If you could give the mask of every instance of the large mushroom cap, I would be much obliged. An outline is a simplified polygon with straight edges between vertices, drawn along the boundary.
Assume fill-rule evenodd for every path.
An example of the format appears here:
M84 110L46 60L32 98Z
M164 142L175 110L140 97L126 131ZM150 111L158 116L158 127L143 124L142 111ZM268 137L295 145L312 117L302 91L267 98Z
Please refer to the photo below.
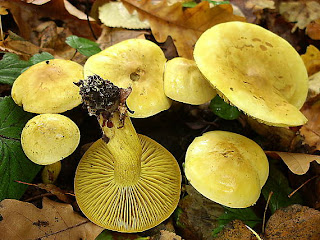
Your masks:
M77 202L82 212L93 222L98 225L111 230L122 232L139 232L144 231L157 225L169 217L177 206L180 195L181 176L179 167L174 157L164 148L156 142L145 136L139 134L139 138L142 146L141 171L140 178L137 183L130 186L119 185L114 178L114 160L108 149L108 145L101 139L94 143L85 154L82 158L77 169L75 179L75 191Z
M34 117L27 122L21 134L21 142L23 150L28 158L32 161L40 165L47 165L52 164L65 158L75 151L80 141L80 132L76 124L72 120L65 116L58 114L41 114Z
M114 45L89 58L84 66L84 72L85 78L92 75L98 75L101 77L110 81L117 86L125 89L131 87L132 91L127 100L127 104L130 110L135 112L129 116L138 118L149 117L167 109L171 106L171 100L164 95L163 82L163 76L166 59L160 47L150 41L142 39L130 39Z
M15 81L12 88L12 97L14 101L26 111L34 113L61 113L71 109L77 106L81 103L81 97L79 94L79 88L73 83L83 79L83 67L77 63L69 60L53 59L54 60L43 61L32 66L20 75Z
M245 208L254 204L260 196L260 192L267 179L269 171L269 166L267 158L264 152L258 144L247 138L238 134L222 131L212 131L206 133L199 137L195 138L188 148L185 161L185 173L192 186L204 196L216 202L229 207L236 208Z
M228 101L249 115L266 124L276 126L294 126L303 125L307 120L299 110L303 104L306 98L308 89L308 78L306 69L300 56L290 44L282 38L263 28L253 24L241 22L229 22L216 25L202 34L195 46L194 55L195 60L201 72L210 82Z
M193 60L186 59L181 57L170 59L166 64L164 76L164 90L166 95L170 98L177 101L189 104L198 105L203 104L213 99L216 94L216 91L204 77Z

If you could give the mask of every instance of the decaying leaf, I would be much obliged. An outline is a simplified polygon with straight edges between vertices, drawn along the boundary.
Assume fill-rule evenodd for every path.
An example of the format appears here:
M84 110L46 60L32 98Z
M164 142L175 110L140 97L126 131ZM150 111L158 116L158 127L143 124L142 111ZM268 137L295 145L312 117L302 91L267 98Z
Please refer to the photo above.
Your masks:
M320 52L315 46L311 45L309 45L305 54L301 55L301 57L303 60L308 72L309 77L310 76L320 71Z
M202 33L209 28L219 23L231 21L245 21L244 17L236 16L233 13L232 6L229 4L225 4L210 8L209 3L206 1L202 2L195 7L183 10L181 3L177 3L168 7L166 0L155 5L149 0L121 0L130 13L137 11L141 21L146 20L150 23L151 29L155 38L158 42L164 42L168 36L171 36L177 49L179 56L191 59L193 58L193 51L194 45Z
M104 25L111 27L115 27L133 29L149 29L150 27L148 21L140 21L137 13L135 12L134 11L131 15L128 11L123 5L121 2L110 2L103 5L99 8L99 18Z
M296 204L283 209L277 210L270 218L267 223L265 233L265 237L262 239L269 240L307 240L316 240L320 239L320 212L314 209Z
M254 233L249 230L243 222L239 220L235 220L231 222L223 229L223 231L219 233L215 240L227 240L225 239L232 240L237 240L241 239L252 240L257 240L257 238Z
M79 240L79 239L94 240L104 228L102 228L90 222L73 211L72 206L68 204L58 203L45 198L44 197L42 205L43 205L42 209L37 208L33 204L10 199L6 199L0 202L0 214L3 219L0 223L0 230L1 236L5 236L6 239L14 240L17 239L37 239L54 240L58 239Z
M311 39L316 40L320 40L320 18L308 24L306 28L306 33Z
M280 152L274 151L267 151L266 154L267 154L274 157L276 155L280 157L292 172L296 174L301 175L305 174L309 169L310 165L310 162L315 161L320 164L320 156L313 155L301 153Z
M309 77L309 83L308 98L309 100L318 96L319 94L320 96L320 71L316 73Z
M292 32L294 32L297 28L302 29L306 28L307 25L313 21L319 18L320 12L320 3L317 1L282 1L279 6L279 10L280 14L284 16L289 22L294 22L295 24L293 28L292 27Z
M309 145L309 146L314 148L314 151L319 150L320 150L320 101L316 101L316 102L310 104L306 103L301 110L303 114L307 117L308 121L300 130L300 134L304 137L304 142Z
M41 5L37 5L20 1L21 0L2 0L0 3L0 7L3 7L9 10L14 17L14 19L19 28L21 36L25 39L29 40L31 36L32 31L37 28L37 26L41 24L43 18L49 18L55 20L60 20L64 22L65 26L69 28L73 34L82 37L93 39L91 31L86 20L82 20L68 12L65 5L65 0L58 0L50 1L46 3ZM91 25L95 33L100 33L100 27L94 22L92 22Z
M172 232L171 232L164 230L159 231L161 232L160 239L158 240L181 240L182 238L174 233Z
M275 5L274 0L247 0L249 1L245 1L245 4L246 8L251 9L253 11L255 11L265 9L275 9Z

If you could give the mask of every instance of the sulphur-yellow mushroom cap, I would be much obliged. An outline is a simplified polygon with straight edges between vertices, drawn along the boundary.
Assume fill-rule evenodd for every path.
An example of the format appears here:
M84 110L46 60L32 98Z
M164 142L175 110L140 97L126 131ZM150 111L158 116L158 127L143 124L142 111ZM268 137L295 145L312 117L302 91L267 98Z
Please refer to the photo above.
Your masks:
M233 105L254 118L269 125L278 126L294 126L303 125L307 120L299 110L305 101L308 90L308 75L302 59L296 51L287 41L273 33L259 26L253 24L241 22L228 22L216 25L203 33L200 37L195 46L194 55L195 60L201 72L219 92L219 93Z
M117 86L125 89L131 87L132 91L127 100L127 104L130 110L134 111L134 114L128 114L132 117L142 118L151 116L168 109L171 105L171 100L164 94L163 83L164 66L165 66L166 59L160 47L154 43L150 41L142 39L129 39L116 44L90 57L86 62L84 66L84 72L85 78L92 75L98 75L101 77L110 81Z
M245 137L238 134L222 131L212 131L206 133L201 136L194 139L187 150L185 162L185 173L192 186L204 196L216 202L229 207L236 208L245 208L254 204L260 196L261 189L267 180L269 172L269 166L267 158L260 146L253 141Z
M164 76L164 90L166 95L170 98L177 101L189 104L196 105L204 104L214 98L216 92L210 84L204 77L193 60L186 59L181 57L170 59L166 64Z
M65 116L58 114L41 114L34 117L28 121L22 131L21 138L21 142L23 150L27 157L36 164L43 165L47 165L52 164L65 158L75 151L80 141L80 132L76 124L72 120Z
M53 59L54 60L49 60L38 63L32 66L20 75L15 81L13 85L11 94L14 101L26 111L34 113L61 113L71 109L77 106L81 103L81 97L79 94L79 88L73 83L83 79L83 67L77 63L69 60Z
M98 225L107 229L122 232L140 232L151 228L159 224L166 219L172 214L178 203L180 197L181 177L180 170L176 160L166 149L151 139L143 135L139 135L140 142L142 147L141 168L140 179L135 183L123 185L116 182L114 176L114 159L108 149L108 145L101 139L96 142L90 147L82 158L77 169L75 179L75 193L78 205L83 213L93 222Z

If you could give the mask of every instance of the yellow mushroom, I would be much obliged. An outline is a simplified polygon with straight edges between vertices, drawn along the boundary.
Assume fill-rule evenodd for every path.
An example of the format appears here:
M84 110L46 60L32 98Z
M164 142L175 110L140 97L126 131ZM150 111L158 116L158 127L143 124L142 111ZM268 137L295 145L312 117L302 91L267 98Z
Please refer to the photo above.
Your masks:
M189 104L196 105L200 105L205 103L213 99L216 94L215 90L205 78L199 70L195 62L192 60L180 57L169 60L166 64L164 76L164 90L166 95L170 98L177 101Z
M150 41L142 39L129 39L116 44L90 57L86 62L84 66L84 74L85 78L92 75L98 75L105 79L107 79L116 85L122 88L132 87L132 92L127 100L127 104L130 110L135 112L129 116L140 118L149 117L169 108L171 105L171 100L164 95L163 82L164 67L165 65L166 59L160 47L154 43Z
M245 137L238 134L222 131L212 131L203 134L203 135L194 139L187 150L185 161L185 173L192 186L203 195L208 198L227 207L238 208L245 208L254 204L258 199L260 195L261 189L267 180L269 172L269 166L267 158L260 146L253 141Z
M20 75L15 81L13 85L11 94L13 99L17 105L22 106L25 111L36 113L61 113L71 109L77 106L81 103L81 97L79 94L79 88L72 83L78 81L83 78L83 67L77 63L68 60L56 59L49 60L38 63L32 66Z
M302 59L292 46L285 40L273 33L259 26L253 24L241 22L228 22L216 25L203 33L195 45L194 56L197 65L201 72L216 89L221 96L235 106L250 116L264 123L274 126L294 126L303 125L307 120L299 110L305 101L307 96L308 88L308 75Z
M65 158L75 151L80 141L80 132L76 124L72 120L65 116L58 114L41 114L34 117L28 121L22 131L21 138L21 142L23 150L27 157L36 164L43 165L47 165L52 164Z
M162 146L149 138L145 136L137 134L125 110L125 101L131 90L122 89L96 75L79 83L81 94L90 114L97 116L104 135L101 139L96 142L89 148L80 161L75 176L75 193L77 202L84 215L94 223L107 229L122 232L140 232L156 226L170 216L178 204L180 194L181 176L178 164L174 157Z

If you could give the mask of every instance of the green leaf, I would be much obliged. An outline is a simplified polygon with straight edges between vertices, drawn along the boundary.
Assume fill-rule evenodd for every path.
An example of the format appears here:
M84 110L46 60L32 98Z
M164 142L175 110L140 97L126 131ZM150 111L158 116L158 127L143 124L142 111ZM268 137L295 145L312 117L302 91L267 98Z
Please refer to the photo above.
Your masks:
M214 1L208 0L204 0L202 1L207 1L215 6L223 4L228 4L231 2L227 1ZM182 5L183 7L192 8L196 6L197 4L197 3L193 1L188 1L190 2L183 2Z
M21 73L21 71L27 67L30 67L32 64L30 62L21 60L20 59L18 55L11 53L6 53L0 62L0 83L12 85L15 80Z
M54 56L47 52L41 52L43 53L36 54L32 56L29 60L29 62L33 65L43 61L54 59Z
M88 57L100 52L101 50L98 44L90 40L73 35L68 37L67 36L66 42L68 45L74 48L82 54Z
M31 182L41 168L41 166L35 164L26 157L21 147L20 138L21 132L25 124L33 115L24 111L18 106L14 102L11 97L0 98L0 201L6 198L10 198L19 199L26 190L27 186L22 184L16 183L15 180L27 182Z
M273 193L270 199L269 206L270 209L273 214L277 209L289 206L296 203L303 204L303 201L300 194L296 192L290 199L288 196L293 190L290 188L288 180L274 163L271 163L270 166L269 175L268 179L266 183L262 189L262 193L265 199L267 200L269 196L269 194L272 190Z
M114 232L107 230L105 230L101 232L95 240L146 240L151 239L148 237L140 237L140 236L136 234L120 233Z
M216 97L211 100L210 104L210 108L213 112L213 113L222 118L228 120L233 120L238 118L241 112L235 107L230 105L223 100L220 96L216 95Z
M232 208L225 207L225 213L221 215L218 219L218 222L219 226L215 229L213 230L213 234L214 236L220 232L224 227L226 225L230 222L234 220L240 220L244 222L247 225L252 228L256 226L257 224L261 223L262 219L258 217L255 213L252 208L244 208L240 209Z
M211 3L215 6L223 4L230 4L230 1L217 1L205 0L208 1L210 3Z
M188 8L192 8L196 6L198 4L196 2L192 1L188 2L184 2L183 1L182 6Z

